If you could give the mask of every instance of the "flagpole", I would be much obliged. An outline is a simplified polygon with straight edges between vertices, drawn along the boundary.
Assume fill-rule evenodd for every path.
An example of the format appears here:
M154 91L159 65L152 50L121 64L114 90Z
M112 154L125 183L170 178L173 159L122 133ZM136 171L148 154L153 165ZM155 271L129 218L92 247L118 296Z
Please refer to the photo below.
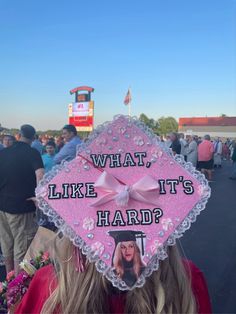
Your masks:
M129 87L130 101L128 105L129 109L128 107L128 112L130 113L128 113L131 118L131 103L132 99L131 94L131 88Z
M128 105L128 114L131 118L131 100Z

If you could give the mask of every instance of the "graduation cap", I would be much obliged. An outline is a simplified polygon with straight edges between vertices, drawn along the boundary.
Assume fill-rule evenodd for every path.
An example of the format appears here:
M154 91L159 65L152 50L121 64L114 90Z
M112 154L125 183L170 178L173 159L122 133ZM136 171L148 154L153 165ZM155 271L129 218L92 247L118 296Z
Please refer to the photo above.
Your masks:
M135 118L119 115L111 122L98 127L92 134L87 142L78 149L77 156L72 161L52 170L39 184L36 190L36 196L40 209L46 214L50 216L65 236L70 238L74 245L80 247L90 261L94 261L98 271L111 281L113 285L121 290L130 290L136 287L141 287L145 282L144 278L158 268L158 261L167 257L166 246L172 245L174 239L181 237L198 215L204 209L211 192L207 180L180 156L173 156L147 127ZM137 283L128 284L132 276L125 282L113 269L114 246L126 241L135 241L140 248L140 254L147 270L138 277ZM49 197L53 186L60 191L65 188L63 184L74 187L74 192L67 198ZM167 187L166 180L180 180L192 183L184 188L179 184L176 188L176 194L172 194L171 187ZM140 209L148 209L152 219L150 224L141 224L139 218L143 220L146 214ZM153 192L152 185L155 191L155 198L159 202L150 203L151 198L149 191ZM132 225L122 224L122 214L128 219L132 221ZM86 187L87 193L80 198L80 186ZM133 198L132 190L135 185L135 191L140 191L138 199ZM161 194L161 182L166 184L166 194ZM103 189L98 188L98 183L102 181ZM157 215L160 206L163 216ZM133 213L128 216L126 212L129 208ZM160 245L163 254L157 254ZM95 210L94 202L99 207ZM143 198L143 190L147 192ZM100 203L102 199L108 201ZM106 185L110 188L106 191ZM192 195L190 190L192 186Z
M145 233L141 231L127 230L117 230L113 231L109 231L108 234L112 237L113 237L115 241L115 245L116 245L121 242L131 241L135 241L135 243L137 239L141 239L141 254L144 255L144 238L146 238L146 237Z

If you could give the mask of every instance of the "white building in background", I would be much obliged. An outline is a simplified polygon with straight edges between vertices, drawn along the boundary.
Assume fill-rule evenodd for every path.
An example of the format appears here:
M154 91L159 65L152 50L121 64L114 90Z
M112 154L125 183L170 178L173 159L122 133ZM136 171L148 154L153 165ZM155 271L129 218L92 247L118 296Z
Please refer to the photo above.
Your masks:
M179 127L178 129L180 133L196 135L202 137L208 133L212 138L218 137L223 138L236 138L236 117L193 117L191 118L179 118Z

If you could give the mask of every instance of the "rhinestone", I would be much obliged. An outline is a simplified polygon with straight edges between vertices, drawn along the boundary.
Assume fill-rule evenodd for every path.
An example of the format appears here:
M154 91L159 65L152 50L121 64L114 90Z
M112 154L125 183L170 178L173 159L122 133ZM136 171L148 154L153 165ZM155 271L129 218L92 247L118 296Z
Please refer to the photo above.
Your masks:
M124 153L124 150L120 148L119 150L118 148L118 153Z
M170 165L173 165L175 163L172 161L170 161Z
M125 138L128 138L126 139L130 138L130 134L125 134Z
M157 158L156 157L152 157L151 159L151 163L155 163L157 160Z
M146 256L149 260L151 258L151 254L150 253L146 253L145 257Z
M110 135L112 134L112 129L108 129L107 133Z
M113 243L112 242L108 242L107 245L109 246L113 246Z
M106 252L103 256L104 259L110 259L110 255L107 253Z
M119 133L122 134L124 134L126 132L126 128L124 127L120 127L119 129Z
M118 137L114 136L112 139L112 141L117 142L119 140Z
M90 169L89 165L86 164L83 166L84 170L88 171Z
M88 235L87 233L87 238L92 239L94 238L94 234L93 233L89 233Z
M162 157L163 153L162 151L159 151L158 154L159 157Z
M163 232L165 231L161 231L158 233L159 237L163 237L165 233Z
M79 222L75 222L73 223L75 226L79 226Z
M71 170L68 168L66 168L65 171L67 173L69 173Z
M108 146L108 149L111 150L114 148L112 146Z
M89 150L88 148L86 151L87 154L90 154L91 152L90 148Z

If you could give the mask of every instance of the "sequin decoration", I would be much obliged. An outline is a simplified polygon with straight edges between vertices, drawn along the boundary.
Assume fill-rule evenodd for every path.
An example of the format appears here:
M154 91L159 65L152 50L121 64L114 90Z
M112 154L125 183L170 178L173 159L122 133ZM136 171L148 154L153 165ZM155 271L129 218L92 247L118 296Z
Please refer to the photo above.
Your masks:
M134 139L134 143L138 146L143 146L145 143L142 137L140 136L135 136Z
M158 155L159 151L157 147L153 147L151 150L151 153L152 157L158 158L159 156Z
M94 229L95 222L93 218L89 217L85 217L87 218L84 218L83 223L83 229L88 230L89 230L89 231Z
M101 146L99 145L103 146L107 143L107 139L104 137L99 137L95 142L97 146Z
M120 134L124 134L126 132L126 128L124 127L119 127L118 131Z
M162 245L160 241L159 240L155 240L151 246L150 248L152 253L152 254L156 254L158 250L158 248Z
M87 238L92 239L94 238L94 234L93 233L89 233L88 235L87 233Z
M103 258L107 260L110 259L110 255L108 253L104 253L106 254L103 254Z
M102 255L102 254L104 250L104 246L101 242L97 241L98 242L93 243L91 246L92 251L97 255L99 256Z
M75 221L73 224L75 225L73 226L79 226L79 222Z
M167 231L173 228L174 225L171 218L165 218L161 220L162 227L164 231Z
M84 170L88 171L90 168L91 167L87 164L84 164L83 167Z
M163 230L159 232L158 235L159 237L163 237L165 234L165 232Z
M112 140L113 142L117 142L119 139L118 137L114 136L113 136Z

